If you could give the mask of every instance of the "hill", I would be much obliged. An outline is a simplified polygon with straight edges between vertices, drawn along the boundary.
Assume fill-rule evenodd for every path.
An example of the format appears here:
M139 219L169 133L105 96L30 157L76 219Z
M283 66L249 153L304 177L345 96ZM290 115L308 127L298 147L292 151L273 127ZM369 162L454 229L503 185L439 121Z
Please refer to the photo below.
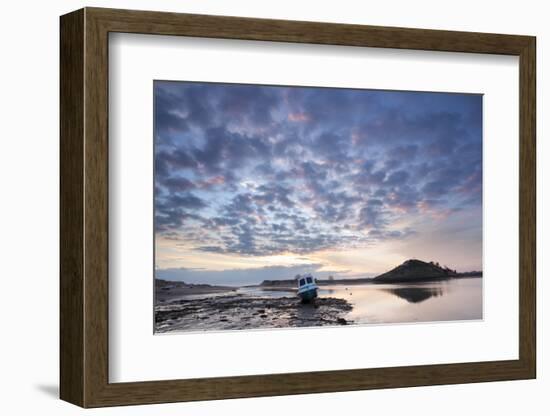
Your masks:
M437 263L431 262L426 262L415 259L409 259L393 269L374 278L374 283L406 282L417 281L438 280L456 277L460 275L454 270L441 266Z

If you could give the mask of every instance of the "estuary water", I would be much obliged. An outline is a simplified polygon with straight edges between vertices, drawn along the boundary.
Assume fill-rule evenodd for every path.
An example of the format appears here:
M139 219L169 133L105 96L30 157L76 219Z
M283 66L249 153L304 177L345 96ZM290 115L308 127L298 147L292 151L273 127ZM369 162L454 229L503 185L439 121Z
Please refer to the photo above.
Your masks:
M341 298L347 300L352 305L353 309L345 314L344 318L357 324L370 324L412 322L423 322L461 320L478 320L483 318L482 278L466 278L410 284L373 284L320 286L319 296L323 298ZM293 292L269 291L255 289L253 294L265 296L291 296Z

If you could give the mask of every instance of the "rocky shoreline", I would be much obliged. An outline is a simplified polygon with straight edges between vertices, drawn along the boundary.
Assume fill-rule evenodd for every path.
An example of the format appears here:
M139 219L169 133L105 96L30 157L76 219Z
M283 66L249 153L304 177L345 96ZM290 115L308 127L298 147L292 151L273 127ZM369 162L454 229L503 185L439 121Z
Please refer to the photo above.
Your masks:
M237 294L227 295L175 300L159 304L155 308L155 332L160 333L185 330L192 330L197 331L208 330L305 327L335 325L345 325L353 323L344 317L353 308L347 300L338 298L317 298L313 304L302 304L297 297L288 297L270 298Z

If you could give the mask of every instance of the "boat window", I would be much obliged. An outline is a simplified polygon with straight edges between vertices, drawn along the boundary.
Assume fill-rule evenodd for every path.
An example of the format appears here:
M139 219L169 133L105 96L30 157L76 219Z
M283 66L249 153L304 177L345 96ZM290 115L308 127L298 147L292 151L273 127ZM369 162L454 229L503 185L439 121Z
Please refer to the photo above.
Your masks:
M305 279L300 279L299 284L301 286L305 285Z
M312 278L311 277L307 277L306 279L308 284L311 284L312 282Z

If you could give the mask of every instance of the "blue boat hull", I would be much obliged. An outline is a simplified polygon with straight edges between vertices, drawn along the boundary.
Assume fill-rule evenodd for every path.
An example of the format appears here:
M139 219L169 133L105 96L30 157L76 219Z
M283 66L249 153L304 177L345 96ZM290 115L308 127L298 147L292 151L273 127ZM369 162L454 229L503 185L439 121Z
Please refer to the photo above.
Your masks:
M317 297L317 290L318 289L314 288L300 293L299 294L300 297L302 302L306 303L311 301Z

